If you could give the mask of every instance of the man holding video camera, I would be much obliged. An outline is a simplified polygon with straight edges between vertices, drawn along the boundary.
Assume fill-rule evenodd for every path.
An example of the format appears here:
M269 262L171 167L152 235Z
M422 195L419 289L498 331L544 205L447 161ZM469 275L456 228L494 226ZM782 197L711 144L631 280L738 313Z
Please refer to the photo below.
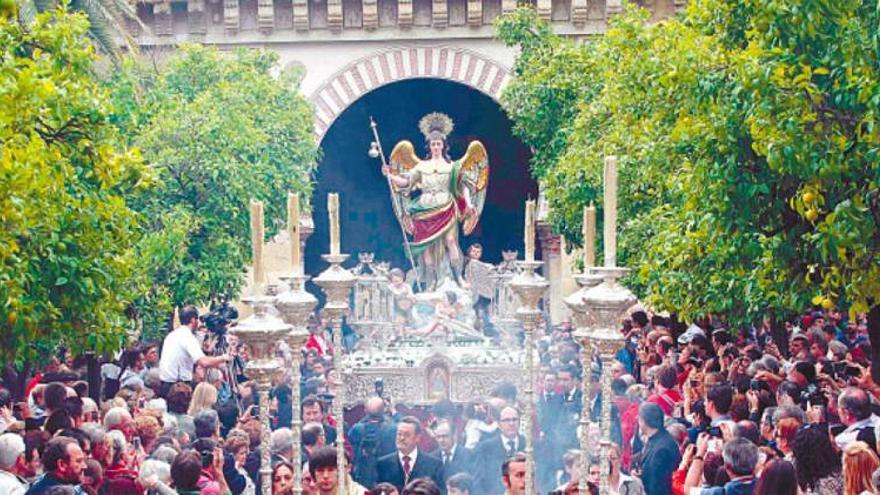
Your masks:
M181 326L169 333L165 338L163 343L159 365L161 384L161 397L165 396L172 385L179 382L191 383L193 379L193 370L196 365L200 365L204 368L222 367L234 358L227 354L219 356L206 356L202 350L199 342L194 333L199 328L199 312L192 304L184 307L180 313Z

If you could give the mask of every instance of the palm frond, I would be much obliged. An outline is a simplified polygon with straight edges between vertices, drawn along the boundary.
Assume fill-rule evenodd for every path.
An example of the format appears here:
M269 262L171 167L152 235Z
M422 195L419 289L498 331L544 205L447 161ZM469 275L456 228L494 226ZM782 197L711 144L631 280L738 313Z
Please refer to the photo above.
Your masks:
M135 8L125 0L74 0L74 6L85 13L89 18L91 25L90 34L102 50L117 62L119 58L122 46L130 52L137 52L137 42L124 24L128 21L134 21L143 31L148 29L138 17ZM118 41L123 42L121 47Z
M33 22L40 11L38 3L43 3L39 0L17 0L18 14L20 21L26 24L29 24Z
M149 27L141 21L137 13L134 3L128 0L99 0L106 4L108 11L114 13L116 18L123 22L133 22L142 31L149 31ZM137 45L136 41L130 34L129 30L125 29L120 34L129 38L128 42L133 46Z

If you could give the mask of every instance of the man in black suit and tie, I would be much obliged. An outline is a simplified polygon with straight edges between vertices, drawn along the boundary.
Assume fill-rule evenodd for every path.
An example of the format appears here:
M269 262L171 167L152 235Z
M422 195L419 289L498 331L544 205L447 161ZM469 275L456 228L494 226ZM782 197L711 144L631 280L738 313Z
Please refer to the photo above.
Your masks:
M453 475L464 472L470 474L471 464L471 451L463 446L456 444L456 437L453 425L448 420L441 420L437 425L434 431L434 437L438 444L439 448L431 453L432 456L440 459L443 465L443 486L445 486L447 480Z
M559 391L553 400L553 422L548 431L553 437L551 441L557 450L554 454L554 458L560 458L565 451L579 448L578 438L576 433L581 411L583 397L579 379L579 371L574 365L568 364L559 368L556 375Z
M400 420L397 427L396 440L396 451L379 459L377 464L378 482L387 482L392 484L401 492L408 483L416 478L427 477L443 489L443 466L441 460L417 449L421 430L421 425L418 419L412 416L407 416Z
M547 493L554 489L557 485L555 477L557 470L562 469L561 454L556 444L555 430L556 426L556 415L560 407L561 397L556 394L556 372L550 368L543 373L542 391L538 397L538 413L539 437L535 447L535 456L542 461L536 465L536 485L539 493Z
M556 373L558 390L557 396L555 404L557 416L563 416L568 415L576 418L580 416L582 399L582 392L579 379L580 374L578 369L575 365L569 364L559 368Z
M500 435L480 442L474 449L473 458L476 462L475 471L475 493L482 495L502 495L506 492L502 481L502 466L506 459L510 458L525 448L525 437L519 434L520 419L519 413L515 408L508 406L502 409L499 418L499 425Z

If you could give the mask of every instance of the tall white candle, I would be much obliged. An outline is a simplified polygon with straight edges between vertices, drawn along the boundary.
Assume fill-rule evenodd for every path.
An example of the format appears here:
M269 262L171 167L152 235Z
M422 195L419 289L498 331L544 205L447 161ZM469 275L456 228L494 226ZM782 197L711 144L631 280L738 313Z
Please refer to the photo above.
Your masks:
M525 258L526 261L535 261L535 209L536 205L534 200L526 200L524 236Z
M604 263L605 267L616 267L616 241L617 219L617 160L615 156L607 156L605 159L604 176L604 224L603 228L604 238Z
M596 209L592 202L588 206L584 207L583 214L583 227L584 249L584 267L586 268L595 266L596 223Z
M297 274L303 273L301 259L300 230L300 207L298 195L288 191L287 205L288 213L288 229L291 245L291 260L293 272Z
M330 230L330 255L336 255L340 254L340 243L339 220L339 199L337 193L329 193L327 202Z
M264 232L263 213L263 206L262 202L252 200L250 204L250 217L253 265L253 279L255 291L259 292L259 288L265 281L265 276L262 257Z

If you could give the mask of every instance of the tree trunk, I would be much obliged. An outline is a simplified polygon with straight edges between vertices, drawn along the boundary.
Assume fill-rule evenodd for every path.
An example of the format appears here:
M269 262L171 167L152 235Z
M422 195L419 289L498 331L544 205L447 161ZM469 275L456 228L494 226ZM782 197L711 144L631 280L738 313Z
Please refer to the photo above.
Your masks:
M880 384L880 304L874 303L870 308L867 315L867 328L871 346L871 374L874 381Z
M31 366L30 363L25 363L21 371L17 370L14 364L8 363L3 369L3 379L12 396L14 401L19 401L24 400L24 394L26 385L29 378Z
M781 320L774 315L772 315L770 319L771 335L773 341L783 356L788 357L789 355L789 336L785 324L785 319Z
M87 362L87 381L89 385L89 396L99 404L101 403L101 378L100 363L95 352L88 352L86 356Z

